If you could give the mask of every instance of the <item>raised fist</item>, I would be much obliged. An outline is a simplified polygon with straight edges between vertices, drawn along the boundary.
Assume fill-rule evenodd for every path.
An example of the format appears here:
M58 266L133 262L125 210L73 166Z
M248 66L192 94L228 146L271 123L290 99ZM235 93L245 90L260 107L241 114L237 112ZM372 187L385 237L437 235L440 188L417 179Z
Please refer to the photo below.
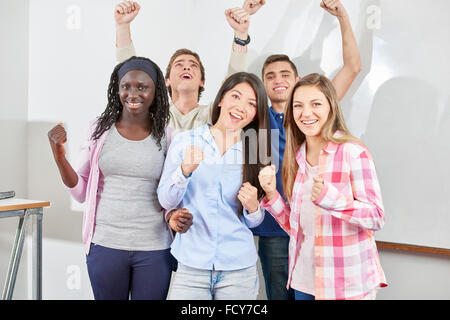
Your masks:
M118 25L123 24L127 24L134 20L134 19L137 15L140 9L140 5L136 2L130 1L125 1L118 3L115 7L115 18L116 22Z
M342 1L336 0L322 0L320 6L333 16L340 17L344 17L348 14L347 13L344 7L341 2Z
M54 127L48 132L48 136L51 147L55 160L58 161L64 158L66 153L65 149L64 144L67 140L67 135L66 131L62 125L62 123L60 123Z
M267 199L270 201L276 194L277 190L276 189L276 168L274 165L270 165L263 168L260 172L258 176L259 181L262 188L265 191Z
M265 3L265 0L245 0L242 8L246 10L250 15L252 15L258 11Z
M256 187L252 186L249 182L245 182L240 189L238 193L238 198L240 201L242 205L248 212L249 213L253 213L257 210L259 205L258 198L258 191Z
M193 171L197 169L197 168L204 159L204 154L202 150L202 149L197 146L191 146L187 147L185 152L183 161L181 165L182 173L186 176L190 175Z
M237 7L232 9L227 9L225 12L226 18L229 24L233 29L236 33L243 33L248 34L250 16L248 12L244 9ZM247 39L243 39L241 40L245 40Z

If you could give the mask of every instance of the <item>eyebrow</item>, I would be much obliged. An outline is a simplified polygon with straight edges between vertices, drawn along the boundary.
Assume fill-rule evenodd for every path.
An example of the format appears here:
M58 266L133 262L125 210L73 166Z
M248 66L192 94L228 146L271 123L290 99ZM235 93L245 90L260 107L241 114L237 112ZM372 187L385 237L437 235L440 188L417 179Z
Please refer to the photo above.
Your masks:
M192 59L187 59L188 62L194 63L195 65L199 66L199 63L196 61ZM173 64L175 64L179 62L182 62L186 61L186 59L178 59L174 61Z
M282 73L287 73L291 74L292 72L289 70L281 70L277 72ZM269 75L272 75L276 73L275 71L269 71L271 72L267 72L264 76L265 77Z
M240 94L241 96L242 94L239 90L235 89L233 89L229 92L233 92L234 91ZM249 100L256 102L258 100L251 98Z
M310 100L311 102L318 101L323 102L322 99L318 98L313 98L315 99ZM301 103L302 105L303 101L294 100L293 103Z

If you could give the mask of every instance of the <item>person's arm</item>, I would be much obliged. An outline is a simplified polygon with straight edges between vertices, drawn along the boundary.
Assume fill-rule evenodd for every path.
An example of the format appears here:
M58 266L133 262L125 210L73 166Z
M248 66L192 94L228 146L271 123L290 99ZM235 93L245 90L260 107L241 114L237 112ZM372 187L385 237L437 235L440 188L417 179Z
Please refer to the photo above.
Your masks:
M84 203L86 196L87 184L90 172L90 160L89 139L85 140L80 149L79 158L79 167L77 171L75 171L67 159L64 145L67 141L67 134L61 123L60 123L48 132L48 136L53 155L61 177L66 189L77 202Z
M361 70L361 61L358 47L352 28L349 17L340 0L323 0L320 5L324 9L331 14L337 17L340 27L342 39L343 62L344 64L332 81L337 93L339 100L342 100L353 82Z
M242 8L246 10L250 15L252 15L258 11L263 5L265 5L266 0L245 0L243 5Z
M170 211L177 208L183 198L190 180L193 171L198 167L204 156L202 151L199 147L193 146L188 146L186 149L186 139L183 139L183 134L178 134L171 144L165 161L163 170L157 190L158 198L162 207L168 211Z
M185 208L181 208L179 209L175 209L169 212L166 216L166 220L170 228L174 231L178 233L184 233L189 229L193 222L193 217L189 210Z
M266 194L260 203L260 206L269 212L273 216L280 226L282 228L289 234L291 230L290 223L290 207L279 193L276 188L276 169L274 165L270 165L263 168L260 172L258 176L259 181L262 188Z
M312 199L315 204L329 211L335 217L343 220L349 223L357 225L362 228L375 231L380 229L384 226L385 220L380 188L373 160L369 152L365 148L364 150L356 149L354 145L348 143L345 147L350 149L350 183L352 187L353 197L349 198L342 194L338 188L331 183L323 180L315 181L312 194Z
M245 41L248 39L248 35L250 15L254 14L265 4L265 0L245 0L241 8L235 8L226 10L225 13L227 21L230 26L234 31L234 37ZM227 74L227 76L238 72L247 71L248 67L247 55L248 49L248 45L238 45L233 38L232 49Z
M132 44L131 36L130 25L139 12L140 6L137 2L129 1L123 1L116 5L114 14L116 23L116 57L117 61L122 62L126 60L132 56L136 55L133 43Z
M258 192L257 188L252 185L248 182L244 182L239 191L237 197L241 203L243 207L243 211L242 220L249 228L254 228L258 226L262 222L264 218L264 210L260 206L258 200Z
M48 132L48 136L51 148L55 161L60 173L63 182L67 187L72 188L76 186L78 182L78 175L72 167L66 158L66 153L64 145L67 141L67 133L61 122Z

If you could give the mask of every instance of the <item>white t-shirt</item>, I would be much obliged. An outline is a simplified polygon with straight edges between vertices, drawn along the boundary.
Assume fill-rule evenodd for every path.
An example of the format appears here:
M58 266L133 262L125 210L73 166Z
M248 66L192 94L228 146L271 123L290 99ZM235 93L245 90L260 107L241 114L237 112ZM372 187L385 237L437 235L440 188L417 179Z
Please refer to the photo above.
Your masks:
M311 167L306 161L306 167L303 188L302 200L300 210L300 227L305 239L302 244L299 244L300 250L292 275L291 287L296 290L307 294L314 295L315 266L314 261L314 242L316 207L312 201L311 198L312 187L314 183L313 178L317 176L318 172L318 166Z

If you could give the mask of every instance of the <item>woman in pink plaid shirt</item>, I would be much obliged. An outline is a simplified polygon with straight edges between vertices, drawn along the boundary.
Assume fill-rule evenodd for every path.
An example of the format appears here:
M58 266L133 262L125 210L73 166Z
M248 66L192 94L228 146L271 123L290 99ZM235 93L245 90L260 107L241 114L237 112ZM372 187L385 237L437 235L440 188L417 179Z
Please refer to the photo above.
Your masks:
M385 221L380 189L373 160L367 148L356 138L349 133L340 109L336 92L332 84L326 77L316 74L312 74L305 77L294 86L286 112L284 124L286 131L286 145L282 171L284 191L287 201L276 191L275 166L269 166L261 170L259 177L261 185L266 194L261 203L275 218L283 229L290 235L289 254L289 275L287 285L295 290L296 299L375 299L378 288L387 285L384 273L381 267L374 237L375 231L382 228Z

